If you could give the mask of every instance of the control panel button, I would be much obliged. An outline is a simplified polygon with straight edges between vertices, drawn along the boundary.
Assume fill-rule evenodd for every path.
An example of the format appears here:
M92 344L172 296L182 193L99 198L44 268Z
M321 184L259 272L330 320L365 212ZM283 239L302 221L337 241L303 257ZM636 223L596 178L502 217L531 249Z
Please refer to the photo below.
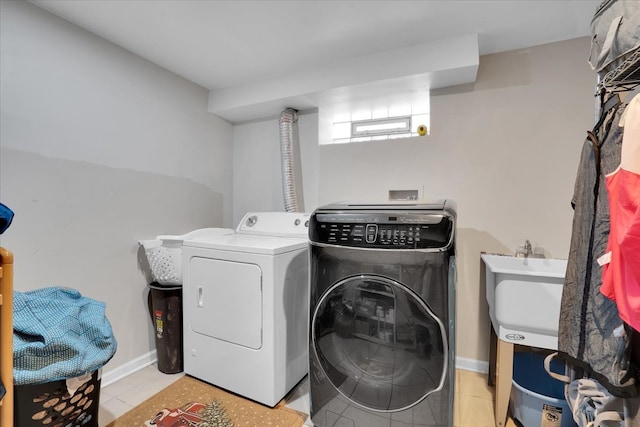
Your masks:
M378 227L376 224L368 224L366 227L366 242L369 243L375 243L377 235Z

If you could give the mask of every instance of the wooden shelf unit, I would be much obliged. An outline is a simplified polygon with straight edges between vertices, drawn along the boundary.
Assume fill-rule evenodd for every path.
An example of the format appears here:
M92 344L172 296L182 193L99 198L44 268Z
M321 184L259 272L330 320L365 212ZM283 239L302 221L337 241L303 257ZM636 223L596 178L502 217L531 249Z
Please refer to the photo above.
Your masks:
M0 378L6 390L6 393L0 402L0 426L13 426L13 407L14 403L13 388L13 292L13 254L5 248L0 247Z

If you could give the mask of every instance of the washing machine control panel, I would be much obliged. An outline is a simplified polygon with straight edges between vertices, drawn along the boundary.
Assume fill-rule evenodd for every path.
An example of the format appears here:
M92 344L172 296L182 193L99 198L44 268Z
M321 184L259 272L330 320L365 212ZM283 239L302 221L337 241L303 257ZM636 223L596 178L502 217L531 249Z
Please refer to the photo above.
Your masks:
M312 216L310 228L310 238L312 242L357 247L406 249L435 248L446 248L451 241L453 222L449 216L441 214L410 214L406 215L388 214L322 214L318 213Z

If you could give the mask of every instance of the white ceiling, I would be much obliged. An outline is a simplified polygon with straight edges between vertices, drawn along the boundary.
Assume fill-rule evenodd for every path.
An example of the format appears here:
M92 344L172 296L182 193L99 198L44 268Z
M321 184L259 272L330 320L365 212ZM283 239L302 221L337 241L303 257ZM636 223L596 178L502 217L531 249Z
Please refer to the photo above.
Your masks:
M353 62L354 58L372 57L383 52L393 52L408 47L442 41L446 39L476 35L479 55L499 52L589 35L591 17L602 0L509 0L335 1L307 0L274 1L170 0L30 0L35 4L142 57L217 93L222 93L233 96L235 90L263 87L288 75L294 75L299 81L318 73L330 73L337 64ZM230 115L229 120L238 121L252 118L250 114Z

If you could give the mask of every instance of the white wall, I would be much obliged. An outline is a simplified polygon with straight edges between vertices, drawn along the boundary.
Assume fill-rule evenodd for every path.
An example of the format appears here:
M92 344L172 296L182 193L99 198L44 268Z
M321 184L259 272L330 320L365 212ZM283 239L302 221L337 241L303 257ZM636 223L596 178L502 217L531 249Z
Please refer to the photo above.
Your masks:
M233 217L235 226L248 211L284 211L284 200L282 186L279 123L279 116L268 120L237 125L233 127ZM297 122L298 133L293 136L294 155L302 171L302 176L296 177L298 203L301 211L311 212L317 206L319 165L318 160L318 113L299 113Z
M16 289L25 290L56 284L77 288L85 295L105 302L119 345L118 354L105 370L115 369L153 349L152 327L145 312L147 280L139 269L137 240L167 233L179 233L206 226L235 226L246 211L283 210L279 154L278 119L232 126L206 112L207 91L25 2L4 2L0 2L1 32L0 200L16 211L16 219L0 242L16 254ZM594 76L586 62L590 42L586 38L482 57L476 84L438 91L432 95L431 137L335 146L317 146L324 124L323 112L299 115L299 146L303 171L301 197L304 210L310 212L321 204L343 200L383 199L389 190L418 189L425 198L452 197L459 206L458 356L486 361L489 324L479 261L479 251L511 252L526 239L545 249L548 257L567 258L572 212L569 205L579 153L587 129L594 123Z
M301 122L300 135L307 134L305 126L319 126L320 135L310 135L307 142L301 137L302 157L314 166L303 168L305 189L312 188L313 198L306 199L306 210L311 211L319 205L342 200L386 200L389 190L418 189L422 198L452 198L458 203L458 270L457 355L462 358L484 361L488 360L489 319L479 255L481 251L511 253L527 239L544 249L547 257L568 258L572 213L570 204L580 151L586 132L594 122L594 90L595 78L586 61L589 50L588 37L505 53L482 56L476 84L435 91L431 99L431 133L429 137L377 142L317 146L317 140L323 138L328 125L322 111L314 118L319 122ZM234 187L234 206L246 208L253 204L278 208L274 200L279 184L274 156L269 158L269 167L260 165L265 157L256 155L253 161L234 162L234 177L251 176L258 169L260 178L257 186ZM240 149L248 157L252 150L277 148L277 127L273 130L265 122L234 127L234 157ZM268 193L270 200L260 200Z
M148 280L138 265L141 254L136 241L162 234L178 234L202 227L231 225L232 165L232 125L207 112L208 91L28 3L1 1L1 33L0 200L15 212L14 224L2 235L2 244L15 254L15 289L21 291L54 285L76 288L85 296L106 302L108 316L119 344L116 356L105 368L106 374L154 349L153 332L146 308Z

